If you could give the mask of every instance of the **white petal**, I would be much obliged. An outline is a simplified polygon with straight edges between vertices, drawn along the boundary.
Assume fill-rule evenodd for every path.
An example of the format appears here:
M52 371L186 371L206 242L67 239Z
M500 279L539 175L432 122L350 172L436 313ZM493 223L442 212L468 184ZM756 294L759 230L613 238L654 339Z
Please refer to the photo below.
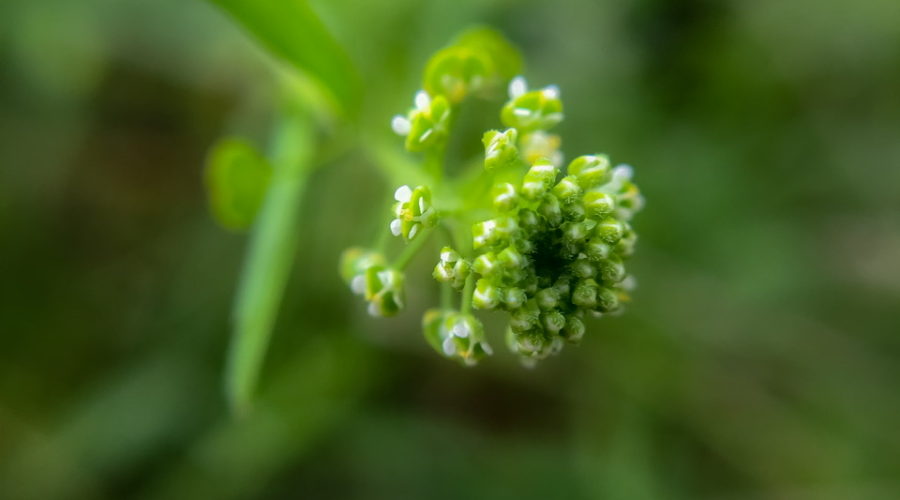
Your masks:
M418 201L418 202L420 213L424 213L426 209L425 208L425 201L423 197L420 197Z
M354 277L351 282L351 290L356 294L360 294L360 295L365 293L366 285L366 280L364 275L361 274Z
M408 202L411 198L412 192L411 188L407 185L403 185L398 188L397 189L394 194L394 199L399 202L404 203Z
M560 93L559 88L555 85L551 85L546 87L542 90L542 94L549 99L555 99L559 97Z
M521 76L517 76L513 78L509 85L509 95L511 99L515 99L520 96L527 92L527 84L525 79Z
M421 111L425 111L430 108L431 100L428 94L423 90L416 93L414 101L416 108Z
M448 356L453 356L456 352L456 346L452 336L448 336L443 342L442 346L444 353Z
M390 229L393 235L396 236L400 236L401 232L401 222L399 219L395 219L391 221L390 225Z
M409 120L405 117L401 115L397 115L393 117L391 124L392 129L397 135L404 136L408 135L411 129L411 124Z
M487 343L485 342L481 342L480 344L482 348L487 355L493 355L493 350L491 346Z
M414 238L418 231L420 224L417 223L412 225L409 232L408 239L411 240Z

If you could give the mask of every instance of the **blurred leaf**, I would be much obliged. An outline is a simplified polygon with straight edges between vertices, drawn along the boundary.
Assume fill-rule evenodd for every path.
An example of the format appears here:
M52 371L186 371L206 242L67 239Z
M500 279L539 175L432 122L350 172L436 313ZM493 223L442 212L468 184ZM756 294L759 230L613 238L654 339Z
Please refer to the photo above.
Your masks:
M209 156L206 172L206 183L211 211L219 223L230 229L245 229L252 225L269 185L272 173L272 168L253 146L240 139L228 138L220 141L212 149Z
M349 57L305 0L210 0L233 16L248 31L275 56L284 60L318 82L338 111L351 115L358 106L361 93L360 80Z
M519 50L498 31L487 27L477 27L466 30L457 39L455 44L485 53L493 62L496 70L503 79L510 79L522 72L523 68L523 58Z
M314 147L313 141L314 131L308 117L299 112L291 112L283 117L274 133L271 157L274 168L271 186L268 190L250 241L234 308L234 329L225 381L226 392L233 410L245 413L249 408L293 261L301 232L298 227L300 204L305 193L310 170L310 160Z

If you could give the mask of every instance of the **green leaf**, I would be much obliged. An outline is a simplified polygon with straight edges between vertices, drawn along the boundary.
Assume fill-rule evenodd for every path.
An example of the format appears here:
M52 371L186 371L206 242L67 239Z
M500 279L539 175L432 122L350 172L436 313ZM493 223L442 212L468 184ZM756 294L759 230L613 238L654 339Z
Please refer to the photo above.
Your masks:
M234 328L225 380L225 391L234 412L247 413L254 392L302 231L299 227L301 203L306 190L314 147L315 131L307 116L294 112L283 117L275 132L270 156L274 169L271 185L267 192L257 221L254 225L234 307Z
M272 169L266 160L248 143L240 139L228 138L220 141L210 151L206 171L206 183L211 211L219 223L228 229L239 230L246 229L253 223L271 179Z
M231 15L265 47L276 57L285 61L316 81L335 106L337 110L350 115L357 109L361 95L360 79L350 58L321 21L306 0L210 0Z

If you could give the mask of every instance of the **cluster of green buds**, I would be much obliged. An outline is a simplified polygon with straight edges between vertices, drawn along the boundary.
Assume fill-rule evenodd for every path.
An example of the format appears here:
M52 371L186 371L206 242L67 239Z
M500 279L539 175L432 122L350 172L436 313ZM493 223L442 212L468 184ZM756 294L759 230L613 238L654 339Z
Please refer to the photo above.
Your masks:
M508 101L501 107L500 120L505 128L483 133L484 157L478 172L464 173L456 183L445 179L442 171L428 171L432 184L397 188L390 231L408 245L392 266L387 266L381 253L352 249L344 255L344 277L354 291L365 296L373 315L391 315L403 308L404 267L432 234L447 235L432 274L443 288L441 308L427 310L422 323L427 342L440 354L470 366L492 352L476 310L507 313L506 344L528 364L558 352L566 343L578 343L585 336L587 319L619 312L634 286L634 278L627 274L624 262L633 252L637 236L629 222L644 203L628 165L613 166L606 154L581 155L564 166L560 137L549 131L564 119L560 90L553 85L530 91L523 77L513 77L520 67L508 60L514 49L494 31L477 30L461 37L456 44L439 52L427 66L423 90L416 93L415 106L407 115L394 117L392 129L406 138L406 150L441 160L453 119L468 96L488 97L508 81ZM453 295L461 294L459 306L453 305ZM442 226L446 231L431 231Z

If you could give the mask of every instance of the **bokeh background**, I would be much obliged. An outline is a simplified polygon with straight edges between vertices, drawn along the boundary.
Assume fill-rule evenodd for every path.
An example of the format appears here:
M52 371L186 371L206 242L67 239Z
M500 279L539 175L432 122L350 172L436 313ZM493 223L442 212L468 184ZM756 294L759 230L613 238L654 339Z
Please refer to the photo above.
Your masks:
M336 275L341 249L366 241L392 190L378 174L370 155L355 149L324 161L303 206L301 243L265 367L256 412L241 421L230 418L221 389L230 311L247 237L218 228L209 214L202 181L206 150L220 136L238 133L264 147L276 103L272 61L227 15L200 0L12 0L0 7L0 498L318 498L879 499L900 497L900 3L894 0L622 1L526 1L316 0L313 6L349 52L363 76L366 102L359 134L386 132L391 115L407 108L427 57L473 23L496 26L524 50L530 82L560 84L568 115L560 131L569 156L601 150L633 165L649 204L635 221L641 240L631 267L641 285L626 315L593 322L582 345L527 371L504 351L472 370L436 357L420 336L420 312L436 300L427 257L415 261L409 285L414 304L396 319L372 320Z

